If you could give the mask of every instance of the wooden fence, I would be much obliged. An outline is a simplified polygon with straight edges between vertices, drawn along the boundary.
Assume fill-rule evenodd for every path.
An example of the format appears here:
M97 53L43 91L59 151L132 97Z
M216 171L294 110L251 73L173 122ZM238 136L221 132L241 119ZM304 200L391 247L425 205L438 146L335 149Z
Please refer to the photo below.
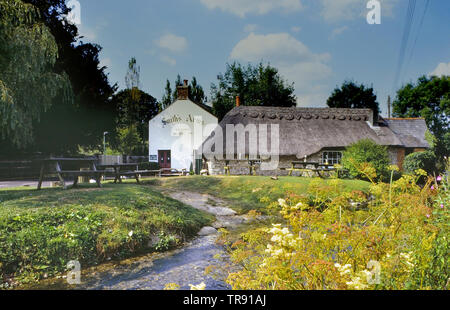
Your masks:
M41 160L50 156L42 155L22 155L20 156L16 156L0 157L0 181L19 180L31 180L39 178ZM97 155L99 164L131 163L141 163L148 162L148 156L121 156ZM57 157L68 157L66 156L54 156Z

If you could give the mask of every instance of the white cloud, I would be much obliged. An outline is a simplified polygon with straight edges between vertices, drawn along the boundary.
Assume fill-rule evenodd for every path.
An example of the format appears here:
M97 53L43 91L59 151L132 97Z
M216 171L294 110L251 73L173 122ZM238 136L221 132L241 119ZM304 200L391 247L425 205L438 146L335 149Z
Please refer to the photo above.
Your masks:
M82 23L79 25L77 25L78 29L79 36L83 36L83 41L95 42L98 38L103 30L106 29L109 25L109 21L104 19L101 19L97 21L95 25L93 25L87 26L86 23Z
M301 31L301 27L296 26L292 26L294 27L291 27L291 31L295 33L297 33Z
M92 42L96 41L98 37L99 27L93 28L88 27L83 24L82 24L78 26L79 37L80 36L84 37L83 38L82 40L86 40L90 42Z
M112 63L111 59L109 58L103 58L100 60L99 67L105 67L110 68Z
M328 22L335 22L353 20L357 18L362 18L366 16L368 12L367 6L368 0L320 0L322 8L321 14L324 19ZM395 6L400 0L379 0L381 4L382 16L393 17L393 10Z
M176 53L183 52L187 47L188 46L187 39L183 37L172 34L166 34L156 41L156 44L161 48L163 48Z
M255 24L249 24L244 27L244 32L252 32L257 31L255 30L259 27Z
M233 49L230 56L231 59L243 62L257 62L261 61L268 62L273 66L279 69L280 74L290 83L294 82L297 95L299 99L308 97L311 98L322 98L324 87L323 82L332 75L332 70L327 63L331 57L329 53L318 54L311 51L306 45L289 34L285 33L258 35L251 33L244 39L239 42ZM310 105L320 106L325 102L309 102Z
M171 66L175 66L177 62L176 61L176 60L171 57L166 55L163 55L160 57L161 61L162 61L170 65Z
M333 38L337 37L337 36L342 34L344 32L350 28L347 26L342 26L344 27L340 27L333 29L331 36L331 38Z
M243 18L248 14L252 14L263 15L273 10L277 10L281 9L289 12L301 10L302 6L301 0L199 0L209 9L220 9L224 11L229 12Z
M297 95L297 106L300 107L325 107L326 105L327 100L329 96L329 90L325 87L322 86L309 93L305 93Z
M444 76L450 76L450 62L448 63L441 63L434 69L435 70L428 75L432 76L439 76L437 77Z
M249 61L260 61L261 59L279 62L291 62L328 61L331 55L327 54L313 54L306 45L289 34L287 33L282 33L263 35L257 35L251 32L247 37L239 42L233 49L230 57L234 59Z

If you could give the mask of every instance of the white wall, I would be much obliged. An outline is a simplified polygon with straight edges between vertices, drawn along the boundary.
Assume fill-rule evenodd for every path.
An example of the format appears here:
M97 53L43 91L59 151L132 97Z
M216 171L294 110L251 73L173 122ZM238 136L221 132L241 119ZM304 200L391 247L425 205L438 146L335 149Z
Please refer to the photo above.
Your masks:
M218 124L218 119L208 112L194 103L188 100L179 100L175 102L149 122L149 153L151 162L158 162L158 150L171 150L171 167L177 169L189 169L192 162L193 164L193 150L199 148L203 142L212 132ZM195 138L195 132L203 132ZM150 157L155 156L155 158Z

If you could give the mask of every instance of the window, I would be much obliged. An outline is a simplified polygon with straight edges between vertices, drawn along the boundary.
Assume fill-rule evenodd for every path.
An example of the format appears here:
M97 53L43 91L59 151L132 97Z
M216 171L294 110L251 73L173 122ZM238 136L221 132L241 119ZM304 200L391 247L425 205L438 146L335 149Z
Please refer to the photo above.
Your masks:
M342 156L342 152L332 151L327 151L322 153L322 163L327 163L331 165L340 164L341 162Z

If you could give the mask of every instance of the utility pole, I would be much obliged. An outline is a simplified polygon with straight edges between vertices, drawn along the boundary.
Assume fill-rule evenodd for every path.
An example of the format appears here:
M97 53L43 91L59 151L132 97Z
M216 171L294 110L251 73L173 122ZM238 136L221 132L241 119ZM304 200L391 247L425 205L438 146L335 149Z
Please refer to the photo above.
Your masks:
M388 118L391 118L391 98L392 97L388 96L388 104L387 102L388 106Z

